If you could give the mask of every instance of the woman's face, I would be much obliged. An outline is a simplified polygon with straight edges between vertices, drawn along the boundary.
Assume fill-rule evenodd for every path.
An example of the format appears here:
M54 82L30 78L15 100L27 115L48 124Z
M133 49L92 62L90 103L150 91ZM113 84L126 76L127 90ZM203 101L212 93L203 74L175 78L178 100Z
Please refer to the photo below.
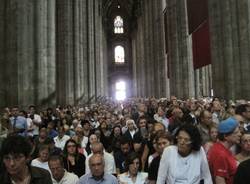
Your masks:
M76 153L76 144L73 142L68 142L67 146L67 150L68 154L70 154L71 155Z
M250 134L244 134L241 138L241 146L243 151L250 152Z
M92 134L89 139L91 145L92 144L99 141L98 140L98 139L96 135L94 134Z
M183 156L187 156L191 151L191 146L192 144L190 135L185 131L183 130L181 130L178 134L176 138L177 138L177 145L179 154Z
M133 161L129 166L129 171L130 175L135 176L136 176L139 170L140 163L138 158L134 159Z
M210 136L212 141L215 142L217 140L218 132L217 128L216 127L212 127L210 130Z

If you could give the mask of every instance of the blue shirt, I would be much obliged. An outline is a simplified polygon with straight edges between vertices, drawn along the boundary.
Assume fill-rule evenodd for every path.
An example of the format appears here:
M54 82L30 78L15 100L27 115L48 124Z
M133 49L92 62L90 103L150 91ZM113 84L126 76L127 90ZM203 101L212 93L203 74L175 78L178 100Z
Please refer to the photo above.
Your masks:
M79 179L79 180L77 184L118 184L118 181L115 176L114 176L110 174L104 174L103 178L99 180L95 180L92 175L93 174L89 173L84 175Z
M25 136L27 133L27 122L26 118L25 118L21 116L16 116L18 117L12 117L10 118L11 124L14 130L16 129L16 131L20 130L24 130L20 132L17 134L20 135Z

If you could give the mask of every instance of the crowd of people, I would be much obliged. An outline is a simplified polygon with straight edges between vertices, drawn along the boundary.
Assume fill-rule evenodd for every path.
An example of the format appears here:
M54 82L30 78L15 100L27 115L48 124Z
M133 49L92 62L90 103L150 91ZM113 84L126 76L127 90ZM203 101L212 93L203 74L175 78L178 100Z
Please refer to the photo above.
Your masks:
M250 169L250 103L244 100L234 101L225 101L218 98L207 98L180 100L172 95L170 99L140 98L119 102L103 99L93 104L74 106L59 106L55 108L39 109L33 105L24 110L17 106L4 108L1 115L0 132L0 181L4 184L93 184L166 184L245 184L250 183L250 177L248 173Z

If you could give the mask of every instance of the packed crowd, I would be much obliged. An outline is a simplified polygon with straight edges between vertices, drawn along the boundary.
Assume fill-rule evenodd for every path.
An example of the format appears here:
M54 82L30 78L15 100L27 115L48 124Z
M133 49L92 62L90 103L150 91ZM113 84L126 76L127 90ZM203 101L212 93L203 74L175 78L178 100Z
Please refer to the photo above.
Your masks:
M248 172L250 168L250 105L248 101L242 100L235 102L231 101L227 102L216 98L189 99L184 101L178 100L174 95L169 99L131 99L121 102L116 102L105 99L93 104L78 106L69 106L53 108L38 111L32 104L26 111L21 109L17 106L4 109L1 116L0 131L0 181L4 184L85 184L142 184L146 183L153 184L234 184L243 184L250 183L250 176Z

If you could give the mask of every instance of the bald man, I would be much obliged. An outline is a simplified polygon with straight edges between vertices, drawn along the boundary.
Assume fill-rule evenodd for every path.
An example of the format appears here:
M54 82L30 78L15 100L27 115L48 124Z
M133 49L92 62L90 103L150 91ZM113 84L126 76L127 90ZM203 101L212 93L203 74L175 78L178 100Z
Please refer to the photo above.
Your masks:
M118 181L115 176L114 176L110 174L104 173L105 163L104 159L103 154L97 153L95 154L94 154L89 158L89 162L90 173L88 173L81 177L78 183L79 184L118 184Z
M109 153L105 152L104 148L102 143L98 142L97 142L93 144L92 145L91 149L92 153L86 158L86 160L85 164L86 162L85 169L86 167L85 173L89 173L90 171L89 163L88 161L90 157L94 154L99 154L103 155L105 163L105 167L104 172L110 174L116 174L116 168L115 161L113 155L112 155Z

